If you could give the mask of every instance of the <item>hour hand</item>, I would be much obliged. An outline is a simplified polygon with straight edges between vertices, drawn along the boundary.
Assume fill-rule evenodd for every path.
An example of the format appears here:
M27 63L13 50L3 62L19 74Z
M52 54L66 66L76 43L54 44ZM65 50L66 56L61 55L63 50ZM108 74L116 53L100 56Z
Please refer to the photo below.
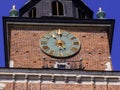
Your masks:
M56 37L53 33L52 36L53 38L57 38Z
M55 35L53 33L52 36L54 39L57 39Z

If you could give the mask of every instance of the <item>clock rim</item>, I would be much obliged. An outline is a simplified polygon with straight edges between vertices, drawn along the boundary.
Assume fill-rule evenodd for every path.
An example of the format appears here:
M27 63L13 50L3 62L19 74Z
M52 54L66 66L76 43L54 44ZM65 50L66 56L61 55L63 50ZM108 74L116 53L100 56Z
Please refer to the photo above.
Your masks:
M42 51L43 52L47 55L52 57L55 58L61 58L59 59L64 58L69 58L75 56L79 51L80 53L81 46L80 39L77 37L76 36L76 35L66 30L61 29L63 30L60 31L65 31L70 33L71 34L78 39L79 45L79 49L77 51L70 55L64 56L58 56L52 55L48 53L43 49L41 43L41 39L40 42L40 48ZM45 33L44 33L40 39L43 37L44 37L45 34L49 34L50 32L57 31L59 29L55 30L57 29L49 31Z

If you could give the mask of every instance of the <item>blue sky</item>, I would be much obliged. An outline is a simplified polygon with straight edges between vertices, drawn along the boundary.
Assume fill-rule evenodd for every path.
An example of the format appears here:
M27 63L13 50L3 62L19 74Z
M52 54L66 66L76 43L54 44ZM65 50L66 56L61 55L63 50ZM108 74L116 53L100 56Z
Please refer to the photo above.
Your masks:
M120 23L120 11L119 13L120 1L118 0L83 0L83 1L87 6L93 10L94 14L94 18L96 18L96 14L98 10L99 7L102 7L103 11L107 12L106 13L106 19L114 19L116 20L115 24L115 28L113 41L112 51L111 55L113 68L115 70L120 70L120 56L119 58L120 54L120 29L119 31ZM4 51L3 36L3 31L2 16L9 16L9 10L11 9L12 5L16 5L16 8L19 9L25 4L25 2L29 1L27 0L0 0L0 67L4 67Z

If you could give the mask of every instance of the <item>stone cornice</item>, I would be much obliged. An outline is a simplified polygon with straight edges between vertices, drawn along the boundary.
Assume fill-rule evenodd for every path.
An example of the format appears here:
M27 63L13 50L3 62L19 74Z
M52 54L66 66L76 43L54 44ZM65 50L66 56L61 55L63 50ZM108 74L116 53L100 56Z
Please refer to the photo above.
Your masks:
M81 75L93 75L108 76L115 76L113 77L117 76L120 76L120 71L103 71L89 70L84 70L74 69L76 70L70 69L48 69L50 68L46 69L28 69L14 68L0 68L0 74L3 73L10 73L8 74L13 73L17 73L15 74L20 73L27 73L25 74L29 73L42 74L40 73L45 74L66 74L70 75L68 74Z
M33 69L0 69L0 80L3 82L14 82L12 81L19 82L24 82L29 81L34 82L51 83L64 83L62 84L67 83L73 84L77 83L76 84L80 83L85 84L107 84L116 85L120 85L120 72L103 71L88 71L72 70L57 70L43 69L39 70Z

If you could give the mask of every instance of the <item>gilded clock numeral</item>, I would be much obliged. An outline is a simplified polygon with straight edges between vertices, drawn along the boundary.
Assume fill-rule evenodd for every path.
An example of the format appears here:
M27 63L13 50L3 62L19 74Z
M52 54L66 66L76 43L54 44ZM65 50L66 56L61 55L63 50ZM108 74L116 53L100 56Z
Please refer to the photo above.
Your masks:
M43 45L46 45L47 43L47 41L41 41L42 46Z
M48 39L52 36L50 34L46 34L45 33L44 38Z
M69 33L65 31L64 30L62 35L67 36Z
M69 33L67 36L69 38L75 37L74 36L74 35Z
M48 34L53 35L53 33L56 37L57 33L58 32L53 32L53 31Z
M61 50L60 55L61 56L63 56L63 52Z
M79 42L73 42L74 45L79 45Z
M74 47L73 48L72 46L71 51L76 52L78 51L78 49Z
M60 56L63 56L63 53L60 53Z
M54 55L54 50L52 50L50 51L49 52L50 55Z
M76 38L76 37L72 37L71 40L77 39Z
M66 55L69 56L70 54L70 52L66 51Z
M62 57L63 55L63 53L59 51L59 56Z
M43 48L46 52L47 51L50 49L48 46L43 46Z
M59 56L59 51L57 51L55 55L55 56Z
M43 37L39 40L42 41L46 41L48 40L44 37Z

